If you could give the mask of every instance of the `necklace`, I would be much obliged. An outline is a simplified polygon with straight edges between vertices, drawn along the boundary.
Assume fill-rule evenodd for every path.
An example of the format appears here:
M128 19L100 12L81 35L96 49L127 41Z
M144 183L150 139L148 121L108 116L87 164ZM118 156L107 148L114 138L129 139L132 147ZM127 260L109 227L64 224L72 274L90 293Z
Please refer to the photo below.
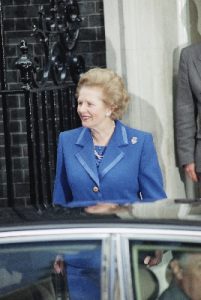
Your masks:
M95 148L94 150L94 155L98 158L96 159L100 160L105 156L103 154L99 154L96 150Z
M106 150L107 147L105 146L94 146L94 154L96 159L96 163L98 167L100 163L104 156L104 154Z

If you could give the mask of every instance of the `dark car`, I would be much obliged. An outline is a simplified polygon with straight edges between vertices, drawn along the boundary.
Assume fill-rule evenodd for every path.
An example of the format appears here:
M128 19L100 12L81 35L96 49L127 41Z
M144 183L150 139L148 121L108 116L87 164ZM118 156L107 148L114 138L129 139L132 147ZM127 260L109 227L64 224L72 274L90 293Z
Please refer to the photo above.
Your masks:
M5 208L0 210L0 300L38 300L43 299L50 300L61 299L97 300L128 299L146 300L157 299L168 286L171 280L171 275L168 266L174 251L184 253L190 251L201 252L201 240L200 221L199 217L184 220L176 219L163 220L159 219L123 219L115 215L107 216L100 216L88 215L81 209L72 209L50 208L43 211L32 208ZM151 267L144 265L144 259L148 256L154 256L157 250L164 254L162 260L158 265ZM59 258L61 271L56 273L54 265Z

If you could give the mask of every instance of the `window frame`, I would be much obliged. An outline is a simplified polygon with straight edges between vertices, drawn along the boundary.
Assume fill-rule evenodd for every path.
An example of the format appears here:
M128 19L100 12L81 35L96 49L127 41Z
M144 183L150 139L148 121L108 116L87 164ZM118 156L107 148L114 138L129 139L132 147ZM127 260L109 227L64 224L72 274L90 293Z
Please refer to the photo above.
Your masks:
M80 241L100 241L102 245L102 255L101 262L102 260L101 271L101 300L110 300L113 295L114 289L111 285L111 276L112 268L116 269L111 263L111 258L115 256L114 252L114 247L111 247L111 236L109 232L104 233L100 231L96 232L92 229L92 230L84 228L53 228L33 229L31 228L29 229L1 231L0 234L0 248L2 244L21 244L47 242L62 242L69 241L67 242Z

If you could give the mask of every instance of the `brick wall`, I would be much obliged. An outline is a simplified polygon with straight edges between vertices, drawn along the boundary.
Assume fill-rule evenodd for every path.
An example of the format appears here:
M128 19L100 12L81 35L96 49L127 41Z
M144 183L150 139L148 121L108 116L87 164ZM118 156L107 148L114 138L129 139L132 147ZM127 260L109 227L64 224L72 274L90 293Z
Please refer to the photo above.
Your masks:
M2 0L2 5L4 17L5 43L6 65L6 77L8 89L15 89L20 87L19 83L20 79L19 73L15 67L15 63L20 54L19 47L18 47L20 40L25 39L28 43L30 57L36 56L41 52L41 48L32 35L32 23L37 21L39 5L44 5L45 10L48 10L49 4L49 0ZM26 126L24 100L21 96L8 96L7 101L9 109L9 116L10 124L13 168L15 185L14 186L15 201L17 205L29 205L29 199L28 163L26 137ZM80 12L80 16L84 18L81 24L80 33L76 47L74 51L76 55L80 54L84 57L86 65L86 69L96 66L106 66L105 49L104 20L103 13L103 0L78 0ZM3 127L2 114L2 103L0 98L0 206L7 206L6 181L6 177Z

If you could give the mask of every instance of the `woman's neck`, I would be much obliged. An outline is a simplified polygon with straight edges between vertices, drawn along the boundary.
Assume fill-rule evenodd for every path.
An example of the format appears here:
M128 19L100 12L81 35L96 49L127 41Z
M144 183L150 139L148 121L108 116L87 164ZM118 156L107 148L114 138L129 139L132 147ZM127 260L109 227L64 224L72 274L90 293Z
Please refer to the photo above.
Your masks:
M105 146L107 146L112 135L114 131L115 127L115 123L112 119L111 122L106 126L102 128L95 128L91 129L91 133L94 145Z

